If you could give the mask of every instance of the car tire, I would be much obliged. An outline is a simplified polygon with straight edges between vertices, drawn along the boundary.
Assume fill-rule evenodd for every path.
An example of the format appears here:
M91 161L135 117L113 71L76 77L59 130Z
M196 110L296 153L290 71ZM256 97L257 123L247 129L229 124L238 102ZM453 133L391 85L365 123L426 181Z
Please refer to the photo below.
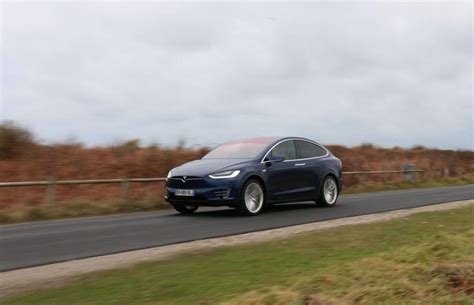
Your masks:
M240 198L239 203L237 207L237 211L244 216L254 216L260 213L264 209L265 203L265 193L264 188L259 180L253 179L249 179L244 185L242 189Z
M316 201L316 205L323 207L331 207L335 205L337 201L339 193L338 185L336 180L333 176L329 175L324 178L321 184L319 195L319 197Z
M176 204L172 204L176 211L177 211L182 214L189 215L194 213L198 208L198 206L189 205L177 203Z

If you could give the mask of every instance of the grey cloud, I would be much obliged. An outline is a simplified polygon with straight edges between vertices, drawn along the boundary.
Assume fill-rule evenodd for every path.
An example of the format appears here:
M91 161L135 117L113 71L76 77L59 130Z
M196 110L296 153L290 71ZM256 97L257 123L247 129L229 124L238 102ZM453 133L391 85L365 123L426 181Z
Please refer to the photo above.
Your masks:
M137 137L173 145L179 138L187 138L190 144L212 144L235 138L262 135L302 135L328 143L353 145L368 141L387 146L411 146L417 144L447 148L473 148L472 59L472 3L388 3L368 4L346 3L305 3L296 4L274 3L181 4L165 3L14 3L2 2L1 56L2 72L1 119L14 119L26 124L47 141L57 141L73 135L89 144L109 143L118 138Z

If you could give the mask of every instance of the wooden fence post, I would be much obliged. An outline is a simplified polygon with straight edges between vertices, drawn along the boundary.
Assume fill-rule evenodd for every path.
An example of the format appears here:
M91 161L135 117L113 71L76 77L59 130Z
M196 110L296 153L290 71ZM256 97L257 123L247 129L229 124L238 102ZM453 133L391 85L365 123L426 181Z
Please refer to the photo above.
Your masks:
M450 177L449 176L449 168L444 168L444 178Z
M49 182L48 186L47 184L46 195L46 200L47 204L53 204L55 200L55 185L56 185L53 179L50 179Z
M127 201L128 197L129 185L129 180L127 179L123 179L121 185L121 191L122 199L125 201Z

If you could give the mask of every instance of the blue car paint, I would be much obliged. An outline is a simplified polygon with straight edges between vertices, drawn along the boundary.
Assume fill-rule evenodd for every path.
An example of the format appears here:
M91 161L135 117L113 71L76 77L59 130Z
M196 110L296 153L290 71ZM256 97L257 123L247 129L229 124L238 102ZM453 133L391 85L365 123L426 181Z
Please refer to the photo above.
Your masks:
M236 206L240 200L242 188L248 179L257 179L261 181L266 193L266 201L270 203L291 202L295 201L312 200L318 198L323 178L331 174L337 179L339 192L342 188L341 161L325 148L328 152L327 156L316 158L289 160L281 162L261 162L267 152L277 144L286 140L299 140L308 141L307 139L295 137L274 138L254 159L202 159L188 162L171 170L171 178L166 180L165 200L171 203L185 203L190 205L209 206ZM215 179L209 177L212 173L222 172L228 170L240 170L239 175L233 178ZM176 196L174 194L177 189L193 189L195 193L194 197ZM224 189L229 191L228 196L219 196ZM172 177L184 177L191 180L183 181ZM305 166L297 167L296 163L305 163ZM195 184L193 179L199 179L199 185ZM321 144L311 141L321 146Z

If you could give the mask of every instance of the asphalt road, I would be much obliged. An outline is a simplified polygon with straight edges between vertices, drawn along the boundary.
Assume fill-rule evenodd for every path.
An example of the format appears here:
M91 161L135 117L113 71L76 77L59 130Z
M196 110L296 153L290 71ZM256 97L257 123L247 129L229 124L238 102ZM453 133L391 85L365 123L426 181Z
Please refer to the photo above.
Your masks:
M171 210L76 219L0 226L0 271L10 270L82 258L184 242L306 223L338 218L416 207L444 202L470 199L474 198L474 185L387 192L341 196L336 206L331 208L316 208L312 203L297 203L276 206L271 210L255 217L240 217L231 209L217 209L203 208L191 216L180 215Z

